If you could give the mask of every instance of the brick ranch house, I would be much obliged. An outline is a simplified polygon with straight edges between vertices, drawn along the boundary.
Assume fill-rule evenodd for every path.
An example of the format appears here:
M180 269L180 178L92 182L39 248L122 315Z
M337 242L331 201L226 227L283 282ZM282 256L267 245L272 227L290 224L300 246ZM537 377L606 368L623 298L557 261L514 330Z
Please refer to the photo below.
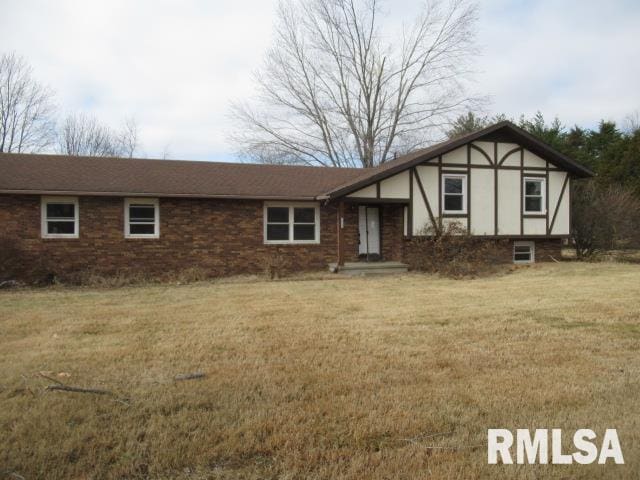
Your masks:
M405 155L374 169L335 168L17 154L0 154L0 248L4 249L4 270L21 279L34 282L46 276L64 277L86 271L107 275L119 273L141 273L154 276L195 267L213 276L261 272L270 260L277 257L288 271L326 269L328 265L369 260L385 260L411 263L410 247L430 223L456 221L472 235L489 240L506 239L505 260L519 262L543 261L560 254L561 241L570 234L570 179L592 176L591 172L509 122L502 122L471 134Z

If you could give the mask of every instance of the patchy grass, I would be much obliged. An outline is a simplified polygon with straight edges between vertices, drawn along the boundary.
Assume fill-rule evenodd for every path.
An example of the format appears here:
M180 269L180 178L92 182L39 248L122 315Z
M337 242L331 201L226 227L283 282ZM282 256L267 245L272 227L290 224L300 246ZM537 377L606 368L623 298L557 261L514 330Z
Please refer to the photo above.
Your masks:
M0 292L0 474L14 472L27 478L489 478L636 478L640 465L640 266L625 264L585 264L573 262L524 268L499 277L459 281L419 275L372 278L270 282L246 281L131 287L116 289L65 289ZM601 436L605 428L617 428L626 462L625 466L490 466L486 464L486 429L497 428L564 428L566 441L576 428L592 428ZM50 383L39 372L69 385L113 390L117 397L43 390ZM204 371L205 379L173 382L175 374Z

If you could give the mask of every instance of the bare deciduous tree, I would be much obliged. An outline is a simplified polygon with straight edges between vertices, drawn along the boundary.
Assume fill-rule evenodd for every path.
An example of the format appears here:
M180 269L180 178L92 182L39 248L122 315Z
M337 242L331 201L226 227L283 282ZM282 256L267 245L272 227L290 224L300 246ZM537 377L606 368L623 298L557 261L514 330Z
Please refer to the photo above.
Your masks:
M637 248L640 243L640 200L636 197L631 189L615 185L599 185L595 180L583 181L573 183L571 194L571 236L576 249L578 258L590 258L603 251L631 247Z
M138 146L138 140L137 125L133 119L127 119L121 131L116 131L98 121L95 117L81 113L68 115L62 124L58 139L58 148L59 152L67 155L82 156L113 157L123 157L132 158Z
M462 83L468 72L468 62L474 50L474 27L476 19L476 6L464 0L428 0L413 26L405 28L397 35L381 29L382 10L378 0L285 0L279 5L274 43L268 53L264 67L256 76L259 92L254 104L237 103L232 106L232 116L238 123L237 132L230 137L242 154L258 161L333 166L376 166L396 154L424 146L434 140L434 131L441 132L455 116L475 105L474 99L467 95Z
M52 117L54 108L52 101L53 97L52 91L39 83L33 78L31 67L20 57L14 54L3 54L0 58L0 152L33 152L45 150L53 141L55 124Z
M134 118L131 117L126 119L123 126L117 136L117 140L119 145L119 156L129 158L133 157L139 147L139 140L137 123Z

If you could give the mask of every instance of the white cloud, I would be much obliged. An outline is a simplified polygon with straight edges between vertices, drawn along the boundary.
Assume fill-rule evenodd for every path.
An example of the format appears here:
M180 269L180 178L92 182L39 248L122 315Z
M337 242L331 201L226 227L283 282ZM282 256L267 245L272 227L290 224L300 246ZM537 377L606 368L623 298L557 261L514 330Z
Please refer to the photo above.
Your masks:
M88 110L115 127L126 117L134 116L140 125L144 151L148 156L160 156L167 145L176 158L231 159L232 152L224 137L228 129L227 113L230 100L253 94L252 73L259 65L270 40L276 0L193 0L189 1L65 0L5 0L0 21L0 43L2 51L14 50L27 58L34 68L37 77L58 92L57 99L62 111ZM558 115L568 124L594 125L601 117L619 120L640 107L640 89L636 88L640 72L639 52L640 10L635 2L563 1L542 0L537 2L486 0L482 2L478 37L483 47L475 89L493 96L490 110L515 116L540 110L548 116ZM386 6L393 21L419 3L403 0L409 9L394 1Z
M493 96L492 111L517 116L522 113L531 115L540 109L547 117L558 115L564 123L593 126L602 118L620 121L631 112L640 108L640 91L637 87L637 80L640 76L640 42L640 7L634 2L567 1L509 2L502 0L483 1L479 40L484 46L478 85Z

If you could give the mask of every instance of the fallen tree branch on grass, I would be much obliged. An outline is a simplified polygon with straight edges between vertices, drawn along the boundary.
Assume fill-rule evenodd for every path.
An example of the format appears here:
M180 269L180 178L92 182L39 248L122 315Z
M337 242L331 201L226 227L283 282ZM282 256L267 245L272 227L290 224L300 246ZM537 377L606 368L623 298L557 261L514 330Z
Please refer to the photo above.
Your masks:
M61 384L56 385L51 385L46 387L46 390L51 391L60 391L80 393L87 393L101 395L114 395L113 393L107 390L89 388L85 388L69 386Z
M174 378L175 381L182 381L187 380L204 378L205 377L205 373L201 372L194 372L196 373L180 374L176 375Z
M55 383L59 385L64 385L63 383L51 377L44 374L45 373L40 372L39 375L44 378Z

